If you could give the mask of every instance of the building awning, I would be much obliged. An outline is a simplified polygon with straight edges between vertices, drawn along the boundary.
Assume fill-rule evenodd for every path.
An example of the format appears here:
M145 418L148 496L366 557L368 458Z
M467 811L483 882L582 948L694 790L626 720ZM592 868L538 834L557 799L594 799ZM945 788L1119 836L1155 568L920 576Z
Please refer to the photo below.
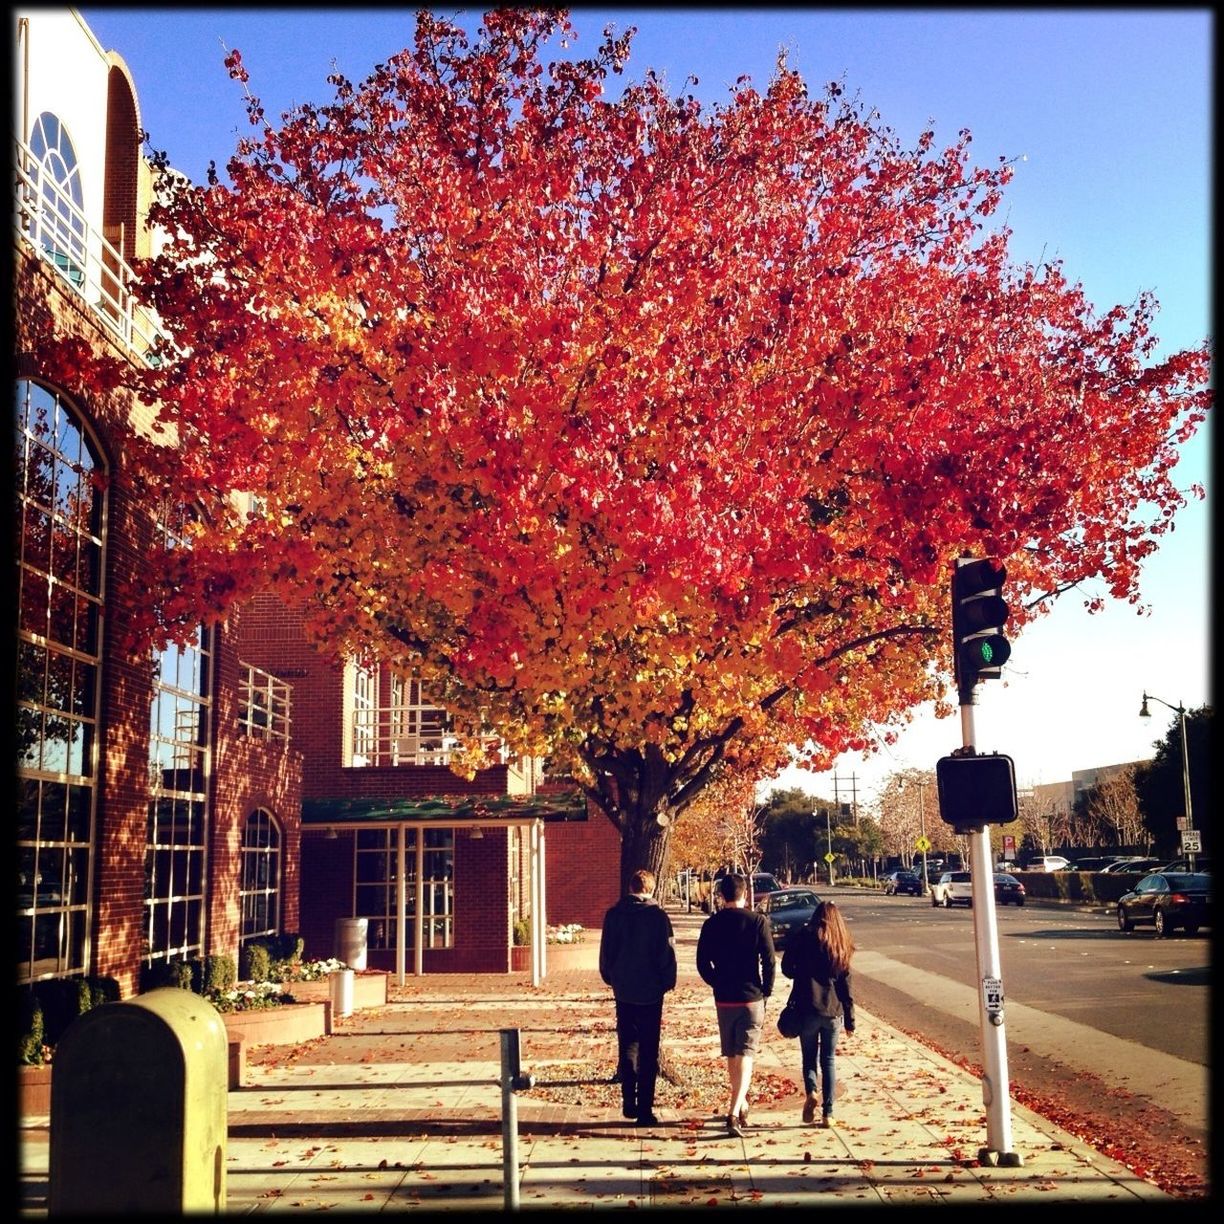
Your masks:
M579 791L521 796L493 795L464 795L398 798L357 798L305 799L302 805L303 827L410 822L442 825L484 823L490 826L534 823L537 819L548 822L587 821L586 799Z

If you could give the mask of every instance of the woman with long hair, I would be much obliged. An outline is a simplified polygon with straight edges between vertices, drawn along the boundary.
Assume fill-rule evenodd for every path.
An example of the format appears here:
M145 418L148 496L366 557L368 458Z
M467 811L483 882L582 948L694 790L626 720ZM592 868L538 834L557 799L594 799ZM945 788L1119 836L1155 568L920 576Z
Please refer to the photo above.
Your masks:
M855 944L836 904L825 900L816 907L808 923L787 944L780 967L784 976L793 979L791 998L800 1014L799 1038L806 1098L802 1115L804 1123L814 1122L817 1106L821 1108L820 1127L832 1127L836 1085L835 1054L839 1032L854 1033L855 1023L850 966Z

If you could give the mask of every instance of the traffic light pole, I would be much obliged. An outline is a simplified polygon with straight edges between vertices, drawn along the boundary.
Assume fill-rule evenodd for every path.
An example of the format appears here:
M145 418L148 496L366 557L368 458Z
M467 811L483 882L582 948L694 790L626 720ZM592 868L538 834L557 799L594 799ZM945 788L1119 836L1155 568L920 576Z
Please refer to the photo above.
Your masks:
M989 831L989 825L982 824L969 830L971 883L977 976L979 987L979 1012L983 1051L983 1100L987 1115L987 1145L977 1153L982 1165L1018 1167L1024 1163L1012 1146L1009 1078L1003 1008L1004 1000ZM970 754L975 750L974 699L972 688L959 694L963 746Z

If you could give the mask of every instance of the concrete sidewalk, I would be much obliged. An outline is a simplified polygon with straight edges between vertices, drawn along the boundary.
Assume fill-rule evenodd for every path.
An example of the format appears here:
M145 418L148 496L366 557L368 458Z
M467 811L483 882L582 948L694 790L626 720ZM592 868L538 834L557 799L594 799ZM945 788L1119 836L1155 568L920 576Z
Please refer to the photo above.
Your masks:
M620 1116L613 1012L609 993L592 970L552 974L536 989L524 975L478 978L437 974L391 990L391 1002L341 1020L333 1034L295 1047L268 1046L249 1052L244 1085L229 1094L227 1213L386 1210L502 1210L504 1206L499 1031L515 1027L521 1034L524 1068L539 1085L517 1095L520 1210L569 1207L800 1206L911 1204L1178 1203L1135 1173L1013 1101L1010 1107L1012 1146L1020 1167L980 1165L977 1156L988 1140L980 1081L866 1012L838 1050L837 1127L827 1131L802 1123L798 1044L777 1035L772 1005L756 1073L749 1127L741 1139L725 1132L725 1076L708 989L696 977L689 948L702 916L676 916L682 980L665 1005L664 1058L667 1077L660 1081L657 1127L640 1129ZM46 1214L48 1119L32 1118L22 1127L21 1212L28 1217Z

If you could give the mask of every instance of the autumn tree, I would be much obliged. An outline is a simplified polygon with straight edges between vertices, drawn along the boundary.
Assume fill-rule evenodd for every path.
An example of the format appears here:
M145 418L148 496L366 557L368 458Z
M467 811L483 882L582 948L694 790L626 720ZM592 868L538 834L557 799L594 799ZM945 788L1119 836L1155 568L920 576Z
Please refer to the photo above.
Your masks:
M1135 785L1136 765L1128 765L1101 778L1077 800L1076 811L1094 835L1092 840L1081 839L1081 844L1104 844L1129 847L1147 846L1151 837L1144 826ZM1101 842L1102 835L1109 840Z
M141 275L170 340L142 387L162 432L143 457L151 492L193 504L198 530L188 549L170 553L144 629L172 635L270 583L302 611L316 640L337 654L369 653L416 675L471 728L493 728L512 751L547 756L571 774L622 832L622 870L663 864L674 822L724 764L764 777L798 744L814 767L894 732L920 702L947 711L947 580L954 557L989 553L1007 563L1018 628L1059 594L1098 578L1110 596L1137 602L1140 569L1184 500L1171 469L1209 406L1207 347L1154 361L1153 298L1097 312L1057 264L1012 266L1006 228L989 228L1013 170L1005 160L975 166L967 130L941 147L927 130L907 149L874 112L834 84L814 95L782 58L764 89L745 78L708 109L651 73L609 90L626 66L631 35L607 32L589 58L548 57L547 45L575 34L562 10L491 10L471 35L432 11L417 15L414 43L356 83L334 74L326 104L302 104L274 121L248 91L251 132L204 185L167 175L153 216L167 243ZM251 91L238 50L228 72Z

